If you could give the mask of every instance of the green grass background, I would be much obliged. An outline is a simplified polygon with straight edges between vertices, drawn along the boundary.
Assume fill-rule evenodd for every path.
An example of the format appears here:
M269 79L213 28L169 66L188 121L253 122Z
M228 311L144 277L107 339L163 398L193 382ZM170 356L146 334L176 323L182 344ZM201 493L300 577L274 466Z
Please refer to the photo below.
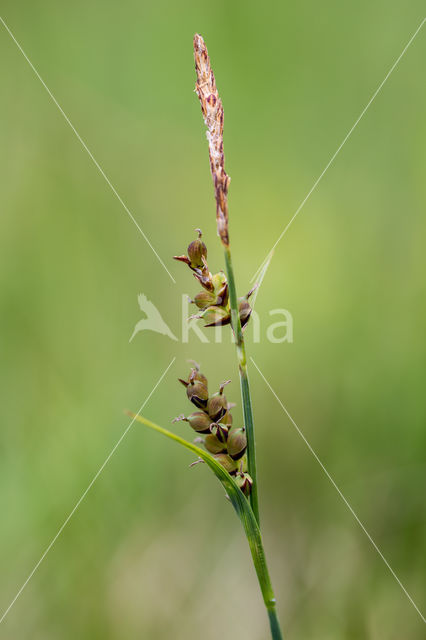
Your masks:
M240 292L247 291L252 275L423 18L422 2L271 2L236 1L198 2L14 2L3 0L1 14L177 280L173 284L73 134L1 24L0 178L1 427L0 436L0 609L5 610L128 424L123 408L138 409L172 358L177 360L143 412L162 425L191 408L176 378L187 373L187 358L199 359L213 386L231 376L228 398L239 403L233 414L241 421L237 371L228 329L222 345L202 344L194 334L188 345L143 332L127 343L140 314L136 297L141 291L154 301L175 333L180 333L181 295L198 291L190 273L170 257L185 250L196 226L203 228L213 270L224 266L215 230L214 207L204 128L193 86L192 35L198 30L207 40L224 106L226 166L232 180L230 203L232 248ZM425 609L425 372L426 360L425 83L426 30L425 26L279 245L256 303L262 324L262 342L247 347L421 610ZM1 625L0 636L9 640L132 639L268 638L267 622L244 537L219 485L205 467L188 468L192 456L135 424ZM251 373L257 435L260 498L264 536L285 636L294 640L424 639L424 624L253 367ZM270 308L287 308L294 317L294 343L273 345L264 340ZM188 425L178 424L175 430L191 438Z

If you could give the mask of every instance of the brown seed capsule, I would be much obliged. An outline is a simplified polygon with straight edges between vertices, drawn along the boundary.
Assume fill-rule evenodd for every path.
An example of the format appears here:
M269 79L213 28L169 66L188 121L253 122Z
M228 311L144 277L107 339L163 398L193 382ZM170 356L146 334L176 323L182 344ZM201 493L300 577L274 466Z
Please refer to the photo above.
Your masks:
M207 404L208 398L208 391L206 386L201 382L196 381L189 383L186 389L188 398L194 405L201 409L205 409Z
M208 399L207 406L207 411L213 422L218 422L224 416L227 411L227 401L224 395L219 393L215 395Z
M195 412L186 418L192 428L198 433L210 433L210 426L212 422L208 415L202 411L198 411L200 412Z
M236 473L238 468L237 463L228 455L224 453L220 453L215 455L214 454L214 458L224 467L226 471L232 475Z
M214 290L211 273L209 271L207 263L205 263L203 267L194 269L194 276L199 282L203 287L205 289L209 291L213 292Z
M228 285L224 284L217 292L217 297L216 304L220 306L225 307L228 305L229 295Z
M253 483L251 476L247 473L238 473L236 477L235 476L235 481L243 493L248 497L250 495Z
M208 451L213 454L217 454L225 452L226 454L226 445L218 439L216 435L210 434L205 437L204 444L207 450Z
M192 369L189 377L188 382L195 381L201 382L207 389L208 386L208 382L206 376L202 374L199 368L198 364L195 363L196 366Z
M188 360L194 364L194 367L192 368L187 380L185 380L180 378L178 379L186 388L189 383L196 381L200 382L206 386L207 389L208 383L206 376L200 372L199 366L194 360Z
M222 423L214 424L214 422L211 426L213 432L215 433L217 437L221 442L226 443L228 436L229 429L227 425L226 425L221 422Z
M241 328L245 326L249 320L250 316L252 312L252 309L248 301L244 298L239 302L239 313L241 325Z
M196 229L198 232L198 238L194 241L190 243L187 250L189 259L191 264L191 268L203 268L204 264L203 258L206 259L207 257L207 249L205 244L201 240L202 233L200 229Z
M244 428L232 429L228 437L227 446L229 455L235 460L240 459L244 454L246 450L247 446L247 439L246 434Z

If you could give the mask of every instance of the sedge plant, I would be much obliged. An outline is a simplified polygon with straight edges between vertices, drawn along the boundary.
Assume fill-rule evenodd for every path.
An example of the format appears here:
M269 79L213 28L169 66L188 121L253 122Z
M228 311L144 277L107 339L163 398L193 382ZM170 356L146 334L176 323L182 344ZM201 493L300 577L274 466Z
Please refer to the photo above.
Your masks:
M186 417L183 413L173 421L187 421L197 435L194 442L187 441L174 433L159 426L142 416L131 414L136 420L180 444L198 456L197 462L204 462L213 472L222 484L244 528L269 620L272 640L283 640L276 610L276 602L267 566L259 522L258 485L256 465L256 450L253 415L244 338L244 329L249 321L251 312L250 299L254 289L238 299L232 262L228 220L228 191L230 180L224 169L223 126L224 113L222 102L219 96L207 49L202 37L196 33L194 39L194 54L197 79L195 89L201 104L202 112L207 129L210 163L215 195L217 232L224 251L225 271L211 274L207 261L207 248L198 229L198 237L188 245L187 255L173 256L188 266L202 288L192 301L197 308L197 313L192 316L203 321L205 327L231 325L236 347L240 380L244 426L238 427L233 425L231 410L233 405L227 401L224 390L229 381L222 383L217 393L210 395L207 379L195 362L187 378L178 380L185 386L187 397L197 410Z

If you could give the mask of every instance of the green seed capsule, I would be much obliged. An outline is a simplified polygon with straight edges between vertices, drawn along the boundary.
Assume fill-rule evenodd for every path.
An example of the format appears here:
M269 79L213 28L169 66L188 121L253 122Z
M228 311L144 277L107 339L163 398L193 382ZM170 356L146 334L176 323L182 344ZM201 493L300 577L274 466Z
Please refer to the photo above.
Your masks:
M227 401L224 395L219 393L215 395L208 399L207 406L207 411L213 422L217 422L226 414L227 410Z
M248 473L238 473L235 479L235 481L243 493L248 497L250 495L253 483L253 481L251 477Z
M247 446L247 439L244 427L237 429L233 429L230 433L228 437L227 446L229 455L235 460L240 459L244 454L246 450Z
M186 389L188 398L193 404L199 408L203 409L206 407L208 399L208 391L206 386L201 382L196 381L189 383Z
M236 462L228 455L224 453L220 453L213 456L224 468L231 475L237 473L238 466Z
M198 433L210 433L210 426L212 422L208 415L202 411L192 413L187 419L186 419L189 423L192 428Z
M225 274L222 270L212 276L212 283L215 290L216 291L218 291L223 288L224 285L227 285L227 279Z
M205 437L204 444L207 450L208 451L213 454L217 454L225 452L226 454L226 445L218 439L216 435L210 434Z
M210 306L214 305L216 302L216 295L209 291L201 291L195 296L194 301L198 308L203 310Z
M231 320L230 312L219 306L209 306L205 311L202 317L205 323L205 327L217 326L221 326L229 324Z

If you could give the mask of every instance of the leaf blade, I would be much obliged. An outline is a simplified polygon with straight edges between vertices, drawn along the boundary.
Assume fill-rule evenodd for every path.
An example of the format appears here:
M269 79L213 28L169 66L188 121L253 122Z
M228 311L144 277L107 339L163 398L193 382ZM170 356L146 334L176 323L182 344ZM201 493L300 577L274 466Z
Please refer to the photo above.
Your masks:
M138 414L129 413L129 415L137 421L183 446L197 455L208 465L224 487L237 514L243 526L246 535L265 605L269 609L275 606L275 599L266 562L260 530L253 512L248 501L232 477L210 454L194 444L169 431Z

